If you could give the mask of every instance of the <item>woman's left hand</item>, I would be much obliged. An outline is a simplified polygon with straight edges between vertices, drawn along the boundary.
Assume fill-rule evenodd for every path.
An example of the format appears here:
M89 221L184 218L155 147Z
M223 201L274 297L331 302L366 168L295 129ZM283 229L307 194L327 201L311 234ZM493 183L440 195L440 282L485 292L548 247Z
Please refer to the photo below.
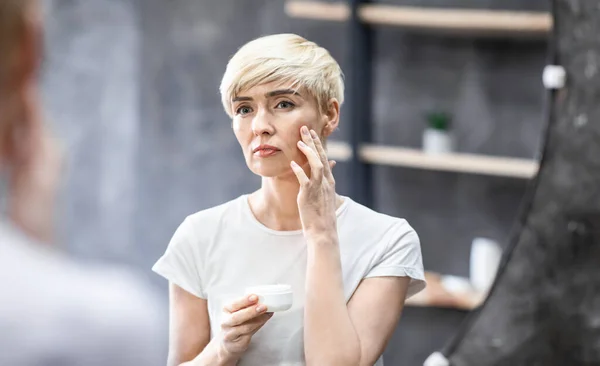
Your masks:
M335 161L328 161L324 148L318 136L314 130L309 130L305 125L301 129L301 139L298 143L299 149L306 155L310 169L310 178L306 173L296 162L292 161L291 166L300 184L300 188L297 200L301 221L305 235L337 235L336 215L337 199L335 188L335 182L332 171Z

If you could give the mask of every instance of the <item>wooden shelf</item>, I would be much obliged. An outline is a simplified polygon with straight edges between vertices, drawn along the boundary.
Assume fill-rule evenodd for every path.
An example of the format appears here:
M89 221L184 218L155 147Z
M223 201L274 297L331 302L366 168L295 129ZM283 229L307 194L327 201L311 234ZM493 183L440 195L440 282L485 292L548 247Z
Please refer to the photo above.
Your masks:
M398 147L367 144L359 148L361 160L370 164L397 166L421 169L500 176L528 179L534 177L537 173L539 165L535 160L516 158L487 156L474 154L456 153L437 155L427 154L420 150ZM352 157L352 151L350 145L344 142L330 141L327 144L328 156L332 159L339 161L349 161Z
M425 279L427 283L427 287L422 291L405 301L405 305L411 307L443 308L470 311L480 306L485 300L487 294L476 290L471 286L468 279L464 279L467 286L459 288L446 286L443 281L446 276L425 270Z
M352 158L353 154L350 144L340 141L327 141L326 146L328 157L337 161L348 161Z
M412 302L410 298L405 304L405 307L418 308L428 308L443 309L447 309L465 311L471 311L477 308L479 306L463 305L451 305L431 303L432 304L421 304Z
M543 12L510 11L490 10L473 10L413 7L376 4L365 4L359 10L359 16L362 21L369 24L386 25L414 28L477 33L478 32L506 33L529 34L546 34L552 27L552 18L549 13ZM285 11L291 18L299 18L342 22L348 20L350 16L350 9L345 2L328 3L316 1L288 0L285 5Z
M288 16L294 18L295 18L342 22L348 20L350 16L350 9L345 2L325 3L326 2L314 1L291 0L285 2L285 11Z

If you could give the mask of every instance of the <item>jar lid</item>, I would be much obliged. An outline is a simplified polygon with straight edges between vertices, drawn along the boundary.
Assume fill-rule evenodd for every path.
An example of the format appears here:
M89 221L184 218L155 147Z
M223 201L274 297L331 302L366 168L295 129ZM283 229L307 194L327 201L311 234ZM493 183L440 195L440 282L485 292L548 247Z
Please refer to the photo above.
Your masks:
M276 284L274 285L269 285L253 286L246 288L246 293L267 294L271 294L288 293L293 291L291 285L283 284Z

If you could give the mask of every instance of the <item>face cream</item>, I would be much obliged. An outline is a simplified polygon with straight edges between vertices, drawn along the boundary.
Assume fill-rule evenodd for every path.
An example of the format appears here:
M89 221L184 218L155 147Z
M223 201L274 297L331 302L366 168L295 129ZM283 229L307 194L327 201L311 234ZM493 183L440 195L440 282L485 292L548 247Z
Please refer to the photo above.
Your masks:
M246 288L246 295L253 294L259 296L259 303L263 304L267 306L267 312L278 312L285 311L291 308L293 301L293 293L290 285L279 284L277 285L272 285L254 286Z

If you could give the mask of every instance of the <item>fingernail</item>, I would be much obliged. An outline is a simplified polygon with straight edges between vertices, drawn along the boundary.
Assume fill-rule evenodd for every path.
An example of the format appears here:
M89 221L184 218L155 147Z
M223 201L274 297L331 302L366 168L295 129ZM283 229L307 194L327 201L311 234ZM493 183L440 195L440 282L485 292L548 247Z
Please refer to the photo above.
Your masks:
M301 129L302 133L306 135L310 134L309 133L309 131L307 127L305 126L304 125Z
M259 305L258 307L257 305L256 311L259 312L263 312L261 311L265 310L265 306L263 305Z
M318 139L318 137L315 131L313 130L310 131L312 138L316 139L317 137Z
M303 141L299 141L299 145L303 147L307 147L307 146Z
M257 300L257 297L255 295L251 295L250 297L249 295L249 301L253 302Z
M291 161L291 165L294 167L299 167L299 166L295 161Z

